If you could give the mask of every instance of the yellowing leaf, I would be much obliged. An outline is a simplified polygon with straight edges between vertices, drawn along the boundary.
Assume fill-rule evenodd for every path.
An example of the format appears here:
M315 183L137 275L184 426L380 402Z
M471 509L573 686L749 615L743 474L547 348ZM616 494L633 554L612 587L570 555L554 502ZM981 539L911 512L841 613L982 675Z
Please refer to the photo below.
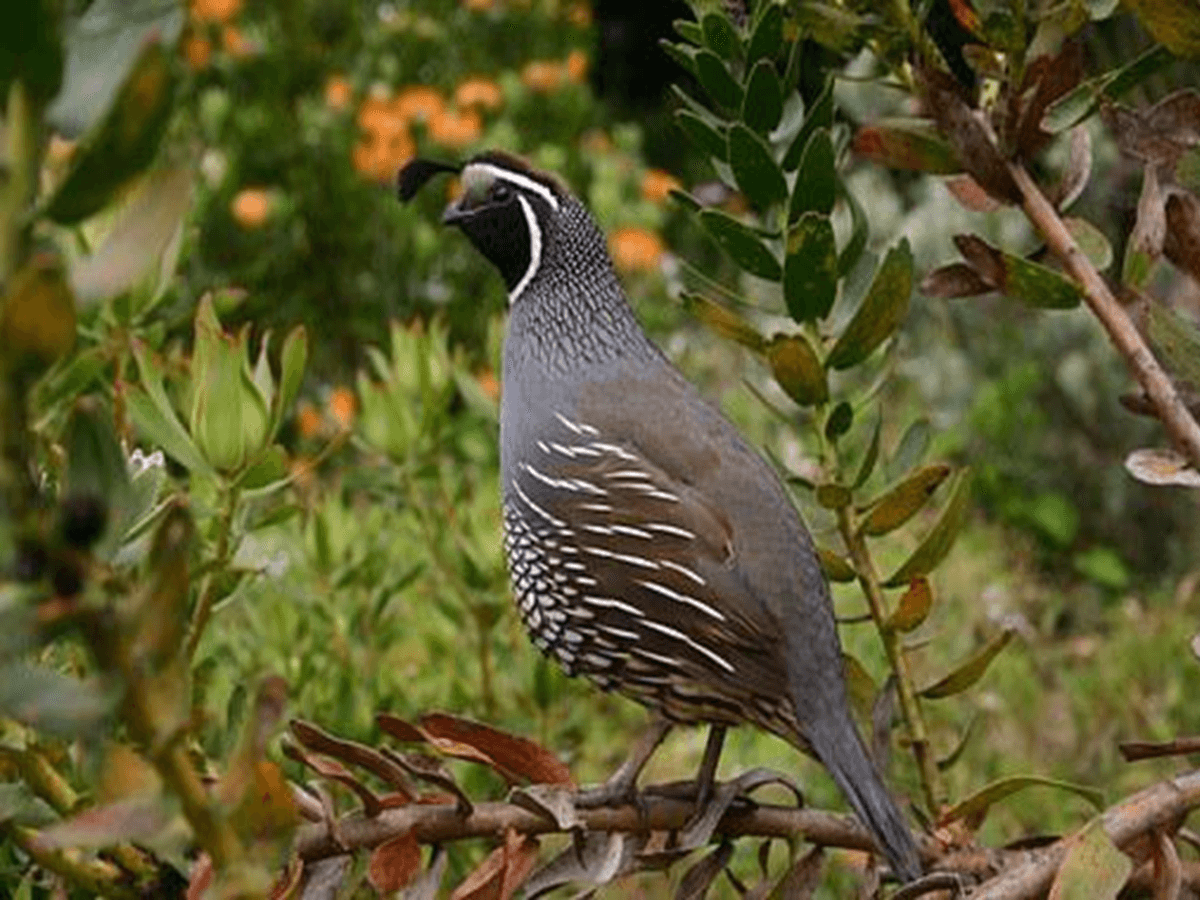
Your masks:
M932 606L933 598L932 588L927 578L921 577L913 580L908 589L902 597L896 609L887 623L893 629L900 632L912 631L925 621Z
M970 493L970 468L963 468L955 476L950 487L950 496L935 525L908 559L884 584L888 587L895 587L909 583L912 579L932 572L951 549L966 518Z
M1007 628L974 655L938 681L920 691L920 695L929 699L940 699L963 692L975 684L984 674L991 663L1010 641L1014 633L1013 628Z
M879 536L890 532L901 526L922 508L937 488L952 473L952 468L945 464L934 464L918 469L871 504L861 526L863 533L872 536Z
M1101 792L1089 787L1039 776L1020 775L1002 778L987 785L967 798L943 812L938 821L943 825L961 819L981 821L991 805L1029 787L1045 786L1076 794L1098 809L1103 807L1103 796Z
M795 402L803 406L807 406L825 402L829 397L825 371L810 344L801 334L775 337L767 346L766 355L776 381Z
M1071 846L1056 875L1047 900L1115 900L1132 870L1132 860L1116 846L1105 830L1101 820L1095 818L1082 831L1071 839Z

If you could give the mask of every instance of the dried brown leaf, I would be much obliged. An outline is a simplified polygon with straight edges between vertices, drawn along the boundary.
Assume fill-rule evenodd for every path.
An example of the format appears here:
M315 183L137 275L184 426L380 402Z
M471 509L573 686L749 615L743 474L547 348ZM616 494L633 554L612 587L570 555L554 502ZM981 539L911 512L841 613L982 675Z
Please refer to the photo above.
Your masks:
M1200 487L1200 472L1191 466L1189 460L1173 449L1144 448L1130 452L1125 461L1125 467L1135 478L1147 484L1169 486Z
M388 840L374 848L370 855L367 872L368 880L378 893L385 894L401 890L412 883L421 869L421 849L416 837L410 829Z
M1188 191L1176 189L1168 196L1165 208L1165 234L1162 248L1164 254L1174 265L1194 278L1200 281L1200 199Z
M509 900L528 878L536 861L539 845L536 839L519 833L510 828L506 831L504 844L494 850L451 894L450 900Z
M1148 110L1137 110L1108 101L1102 101L1100 110L1102 118L1123 153L1149 164L1160 165L1173 169L1180 156L1189 149L1200 145L1200 94L1191 88L1170 95Z
M1159 184L1156 166L1148 163L1144 167L1142 188L1137 207L1137 218L1128 242L1122 276L1125 283L1137 286L1143 284L1149 275L1152 264L1162 255L1166 232L1165 206Z
M798 859L779 883L771 896L772 900L809 900L814 894L819 883L824 860L824 849L820 846L814 846L810 851Z
M1004 284L1005 276L1003 257L998 250L976 235L957 235L952 239L966 261L982 280L994 289L998 289Z
M414 778L442 789L453 795L461 812L465 815L469 815L473 808L471 801L439 759L425 754L415 753L398 754L384 747L381 752L389 760L399 766Z
M1040 127L1047 107L1078 85L1083 73L1083 47L1078 41L1067 40L1055 56L1041 56L1030 64L1015 106L1019 107L1014 146L1022 158L1031 158L1045 146L1051 135Z
M336 737L303 720L293 719L290 724L291 732L302 745L351 765L357 766L374 774L396 791L407 796L411 800L416 794L403 769L379 751L360 743Z
M1080 125L1071 130L1068 160L1061 179L1051 199L1056 208L1063 211L1070 207L1082 193L1090 178L1093 162L1090 132L1086 126Z
M369 817L376 817L383 808L377 795L354 776L344 766L333 760L309 753L302 747L285 740L282 744L282 750L286 756L307 766L323 778L342 785L354 793L363 805L364 813Z
M510 734L480 723L447 714L438 713L424 715L420 721L421 728L432 739L448 741L474 749L496 765L501 772L515 773L528 779L534 783L575 785L569 770L552 752L531 740Z
M964 208L971 212L988 213L995 212L1003 205L988 193L969 175L958 175L947 178L945 182L947 189Z
M689 869L681 879L674 896L674 900L704 900L712 884L725 868L732 856L734 846L731 840L726 839L711 853L707 855Z
M995 286L984 279L972 266L962 263L953 263L929 272L921 282L918 289L923 295L933 298L951 299L977 296L995 291Z

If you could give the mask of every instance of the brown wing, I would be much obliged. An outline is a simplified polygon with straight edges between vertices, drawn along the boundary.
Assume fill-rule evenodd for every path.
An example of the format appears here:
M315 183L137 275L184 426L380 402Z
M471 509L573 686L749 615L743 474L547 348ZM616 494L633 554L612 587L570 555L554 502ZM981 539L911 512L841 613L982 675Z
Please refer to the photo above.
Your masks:
M787 692L782 636L753 602L736 596L747 589L739 581L730 523L695 488L670 476L629 442L609 441L595 429L560 416L559 440L540 440L513 464L505 500L514 586L523 616L536 642L559 659L569 671L587 674L604 686L618 688L680 720L740 721L757 705L760 717L774 716Z

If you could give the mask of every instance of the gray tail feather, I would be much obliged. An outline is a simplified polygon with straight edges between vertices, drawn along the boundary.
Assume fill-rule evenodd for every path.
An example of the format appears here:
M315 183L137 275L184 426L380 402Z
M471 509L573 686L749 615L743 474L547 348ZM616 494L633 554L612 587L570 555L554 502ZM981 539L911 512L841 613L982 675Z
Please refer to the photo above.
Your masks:
M920 876L922 870L917 846L910 830L867 752L853 724L845 719L840 727L818 729L827 733L808 735L811 746L822 763L826 766L861 821L873 835L897 876L903 881L910 881Z

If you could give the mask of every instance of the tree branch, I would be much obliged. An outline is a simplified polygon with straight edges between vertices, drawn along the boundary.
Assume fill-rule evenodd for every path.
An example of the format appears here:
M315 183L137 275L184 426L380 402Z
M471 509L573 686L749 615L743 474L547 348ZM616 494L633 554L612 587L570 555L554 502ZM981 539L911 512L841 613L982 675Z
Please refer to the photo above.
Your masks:
M1148 395L1173 440L1195 468L1200 469L1200 428L1175 389L1172 380L1162 368L1120 303L1116 299L1101 276L1080 248L1055 209L1022 165L1010 164L1010 170L1023 196L1023 207L1028 217L1042 234L1051 250L1082 286L1086 302L1104 327L1134 376Z

